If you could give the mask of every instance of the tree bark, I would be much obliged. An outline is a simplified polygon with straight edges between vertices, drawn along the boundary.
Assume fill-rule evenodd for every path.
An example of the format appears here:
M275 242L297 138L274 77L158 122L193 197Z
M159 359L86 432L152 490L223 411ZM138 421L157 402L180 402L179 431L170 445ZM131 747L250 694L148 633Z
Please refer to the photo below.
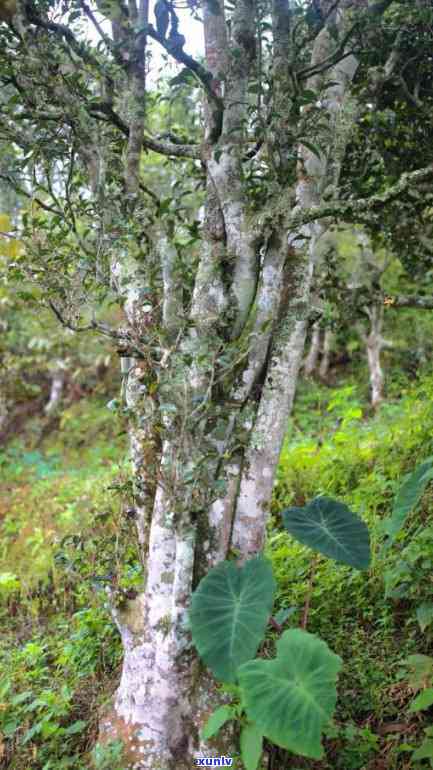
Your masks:
M366 347L370 379L371 397L371 403L374 409L378 409L384 398L384 375L381 363L381 352L386 343L382 337L383 323L383 306L376 303L367 310L370 321L370 327L369 334L364 336Z
M315 372L318 362L320 353L321 341L321 331L319 323L317 321L312 328L311 340L308 354L305 359L303 366L304 373L307 377L311 377Z
M329 372L330 360L334 338L334 333L331 328L326 328L324 333L322 353L322 357L319 368L319 375L322 380L326 380Z
M231 547L241 563L262 549L275 472L293 400L305 343L311 287L318 241L325 227L317 223L289 233L285 215L281 216L262 246L262 267L260 273L256 234L250 221L242 187L240 140L244 132L246 79L250 75L253 8L249 3L239 3L232 24L232 46L244 51L231 62L230 77L226 78L224 124L217 160L211 150L207 165L207 194L203 242L190 315L192 327L177 353L167 352L166 369L159 372L159 388L171 389L172 410L164 417L164 439L149 525L145 593L115 614L125 650L122 677L111 715L101 725L106 735L125 738L132 767L143 770L190 768L194 758L203 752L224 753L221 747L201 745L198 731L215 705L215 688L208 673L204 673L192 648L186 618L192 589L209 566L226 557ZM233 308L230 339L237 339L237 353L242 355L243 335L246 343L243 367L224 398L216 406L221 424L218 439L209 425L204 407L218 371L218 357L227 345L221 321L228 306ZM284 103L288 37L280 26L287 23L283 4L275 0L274 11L276 68L282 93L275 89L281 124L275 126L278 138L273 151L283 179L289 156L286 145L287 97ZM298 209L319 205L329 172L335 181L336 156L319 161L314 153L302 146L298 168L298 181L295 198ZM215 3L208 13L207 38L214 48L207 57L223 67L228 54L217 47L224 45L223 10L215 14ZM346 67L331 74L342 81L340 90L334 84L327 92L327 104L332 121L338 116L346 87L355 69L349 56ZM235 265L228 288L223 279L222 263L229 258ZM215 498L215 481L225 484L225 494ZM326 45L332 38L326 31L319 42L322 55ZM182 347L193 360L188 369L182 361ZM224 750L230 747L231 735L222 738ZM182 391L175 398L172 391L177 380ZM168 308L164 308L166 323L172 318ZM163 273L169 287L169 264Z
M53 374L50 391L49 399L44 408L44 411L47 416L51 416L57 409L62 398L65 380L65 371L63 367L59 367Z

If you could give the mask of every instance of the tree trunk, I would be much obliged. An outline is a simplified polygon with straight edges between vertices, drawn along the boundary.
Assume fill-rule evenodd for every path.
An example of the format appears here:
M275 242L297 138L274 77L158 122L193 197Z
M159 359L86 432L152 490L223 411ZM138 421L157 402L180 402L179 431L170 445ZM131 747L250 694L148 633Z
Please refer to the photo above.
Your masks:
M322 358L320 364L319 371L319 375L322 380L326 380L329 372L330 360L334 338L334 332L330 328L326 328L324 335L322 353Z
M61 365L53 374L50 391L49 399L44 408L44 411L47 416L54 414L58 407L62 398L65 380L65 372L63 367Z
M320 353L321 333L320 325L317 321L312 327L312 331L309 351L304 362L303 369L306 376L309 377L313 375L316 369Z
M381 363L381 352L384 346L384 341L382 336L383 320L383 305L374 304L368 311L370 322L370 330L368 335L365 339L370 378L371 396L371 403L374 409L378 408L382 402L384 397L384 375Z
M8 403L5 395L0 392L0 437L6 429L8 417Z
M209 567L227 556L230 547L238 551L240 563L262 549L276 468L293 400L304 348L317 241L325 227L314 223L290 234L283 214L262 247L262 266L258 273L257 235L247 213L243 197L241 162L237 146L244 121L247 53L236 61L225 84L224 136L217 160L209 158L203 242L190 315L193 326L176 352L167 348L158 367L159 395L169 402L163 418L163 446L157 449L152 466L145 458L145 446L157 447L152 432L156 426L146 377L137 375L137 361L128 376L127 393L143 391L139 400L129 402L135 413L134 424L143 424L140 435L132 425L133 459L140 487L157 482L139 516L141 541L145 551L145 592L114 612L124 647L122 678L112 710L101 723L102 736L125 739L130 766L142 770L186 770L202 752L231 753L232 737L229 731L210 746L200 744L199 731L220 698L208 672L204 672L192 648L187 623L187 612L192 590ZM318 204L330 167L334 182L336 158L318 160L314 152L301 147L296 200L298 209ZM244 364L228 390L215 402L207 401L218 373L218 357L230 347L220 323L228 307L233 308L231 339L237 339L234 356L243 355ZM254 16L248 2L239 2L232 26L232 37L242 45L248 43ZM140 329L146 324L132 279L122 282L128 295L125 306L131 328ZM215 48L226 45L220 15L209 12L207 35ZM170 287L170 262L174 257L168 238L160 246L166 288ZM225 253L236 261L229 290L223 281L222 259ZM334 85L328 91L330 112L337 115L345 87L337 91ZM285 128L279 134L278 154L283 176L288 157ZM276 42L276 60L287 61L288 34ZM168 306L164 308L166 329L175 319ZM280 119L285 123L287 106L281 94ZM226 487L223 495L215 493L218 482ZM345 59L351 77L354 71L350 57ZM169 331L172 340L176 333L176 322ZM275 19L284 7L276 3ZM135 389L130 386L134 379L142 383ZM185 365L185 351L193 362ZM342 78L341 63L335 76ZM344 85L351 79L344 72ZM118 264L126 265L126 254ZM160 467L149 475L149 467Z

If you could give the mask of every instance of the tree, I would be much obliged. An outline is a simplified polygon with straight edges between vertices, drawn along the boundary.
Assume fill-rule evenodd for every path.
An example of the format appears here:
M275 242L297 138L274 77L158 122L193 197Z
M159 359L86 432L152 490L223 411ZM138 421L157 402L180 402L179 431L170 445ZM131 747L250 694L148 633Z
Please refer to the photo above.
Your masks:
M122 676L113 707L100 726L106 737L123 738L133 768L189 768L200 745L199 731L215 703L215 687L196 659L186 619L192 590L211 567L232 554L241 564L262 549L275 471L295 391L308 325L314 314L311 291L318 241L332 219L365 222L433 176L433 166L419 167L366 198L339 197L340 172L356 116L352 97L355 80L371 81L369 52L387 11L400 4L391 0L324 0L310 5L282 0L240 0L225 10L219 0L203 0L201 7L205 44L204 64L186 52L174 4L168 4L170 27L149 17L147 0L99 2L97 12L81 0L67 3L19 1L17 11L0 33L1 80L12 90L0 119L0 136L13 145L18 173L5 175L28 202L20 236L26 244L26 259L13 273L44 286L44 301L67 328L99 332L114 341L121 360L130 436L138 546L143 568L143 592L133 598L111 596L111 606L125 648ZM147 52L152 40L184 68L172 84L174 104L178 88L200 85L203 119L186 122L191 133L150 132L156 95L146 88ZM119 326L108 325L97 313L103 297L124 309ZM160 190L156 154L169 159L174 196L166 194L167 170ZM398 26L382 51L383 63L394 62ZM87 42L83 31L84 20L96 30L98 43ZM145 170L149 162L155 165L154 175Z

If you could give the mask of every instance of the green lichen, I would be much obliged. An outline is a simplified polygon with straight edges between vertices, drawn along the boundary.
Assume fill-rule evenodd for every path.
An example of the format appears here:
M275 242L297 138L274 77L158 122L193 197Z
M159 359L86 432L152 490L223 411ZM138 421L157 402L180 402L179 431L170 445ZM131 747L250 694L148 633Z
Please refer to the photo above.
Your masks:
M173 583L174 579L174 572L172 571L164 571L166 572L162 572L160 577L161 583L168 584Z

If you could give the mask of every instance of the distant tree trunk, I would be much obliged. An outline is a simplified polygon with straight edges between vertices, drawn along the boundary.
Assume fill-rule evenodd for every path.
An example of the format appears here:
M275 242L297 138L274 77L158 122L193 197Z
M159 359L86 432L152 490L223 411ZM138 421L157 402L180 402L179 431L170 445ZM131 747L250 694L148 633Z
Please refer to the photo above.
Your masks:
M8 406L6 396L0 392L0 437L6 428L8 415Z
M334 333L331 328L326 328L324 334L322 352L322 357L319 368L319 375L322 380L326 380L329 372L330 362L331 353L334 340Z
M366 346L367 355L370 378L371 398L371 403L374 409L377 409L383 401L384 397L385 378L381 362L381 352L385 347L392 348L392 342L385 340L382 335L383 327L383 303L376 302L369 308L365 308L370 321L370 328L368 334L362 333L362 337Z
M320 353L321 333L321 329L319 323L317 322L313 325L312 329L310 345L308 353L304 361L303 370L306 376L309 377L313 375L316 369Z
M60 403L62 398L65 380L65 371L63 367L59 367L53 374L51 382L50 393L49 399L44 408L44 412L48 417L55 413Z

